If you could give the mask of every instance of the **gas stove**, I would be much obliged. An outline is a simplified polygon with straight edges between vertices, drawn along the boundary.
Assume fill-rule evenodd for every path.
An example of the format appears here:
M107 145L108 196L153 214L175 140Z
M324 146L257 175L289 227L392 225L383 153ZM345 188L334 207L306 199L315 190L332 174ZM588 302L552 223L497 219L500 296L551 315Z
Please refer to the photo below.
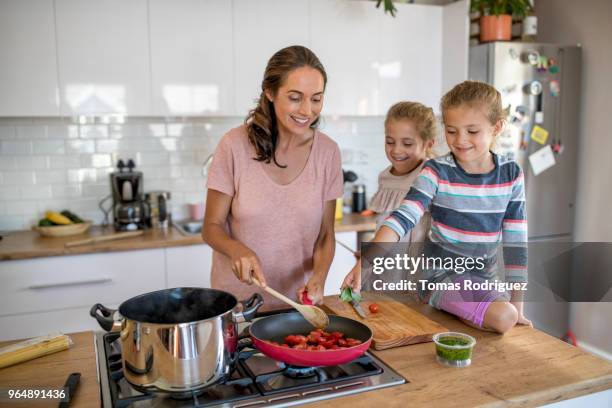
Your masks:
M103 408L148 407L229 407L233 408L248 407L287 407L368 391L380 388L403 384L406 380L370 353L366 353L361 357L346 364L328 367L300 367L288 366L272 359L251 348L241 350L234 370L229 380L198 391L176 395L153 393L142 393L133 388L123 376L121 357L121 346L118 333L107 333L101 332L96 334L96 342Z

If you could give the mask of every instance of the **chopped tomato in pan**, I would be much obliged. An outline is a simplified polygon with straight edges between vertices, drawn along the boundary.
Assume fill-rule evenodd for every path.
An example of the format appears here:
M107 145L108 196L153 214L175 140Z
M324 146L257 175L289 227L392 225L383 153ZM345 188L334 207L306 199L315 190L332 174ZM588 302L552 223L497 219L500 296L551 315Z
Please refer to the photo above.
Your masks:
M330 333L326 332L321 329L312 330L308 335L289 335L284 338L284 343L280 344L274 341L267 341L271 344L278 346L302 350L319 351L343 349L355 346L362 343L360 340L348 337L346 337L342 332L334 332Z

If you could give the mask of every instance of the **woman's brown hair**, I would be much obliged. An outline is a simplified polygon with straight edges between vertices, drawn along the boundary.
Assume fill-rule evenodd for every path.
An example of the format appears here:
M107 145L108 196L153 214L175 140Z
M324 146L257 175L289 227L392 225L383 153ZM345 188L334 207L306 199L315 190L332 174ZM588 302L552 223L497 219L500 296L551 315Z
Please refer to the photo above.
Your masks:
M385 128L390 121L408 120L413 122L417 129L418 134L424 144L431 140L435 141L437 130L437 121L432 108L426 106L417 102L402 101L395 104L388 110L385 122ZM427 157L431 158L435 155L432 148L427 148L426 153Z
M268 61L261 86L261 93L255 108L249 112L245 120L246 128L250 143L254 146L256 153L255 161L273 162L280 167L286 167L276 162L275 153L278 137L277 121L273 104L266 96L266 91L270 92L275 95L286 79L290 72L298 68L308 66L320 72L323 77L325 89L327 77L324 67L316 55L306 47L296 45L284 48L276 52ZM318 124L319 118L310 126L314 129Z

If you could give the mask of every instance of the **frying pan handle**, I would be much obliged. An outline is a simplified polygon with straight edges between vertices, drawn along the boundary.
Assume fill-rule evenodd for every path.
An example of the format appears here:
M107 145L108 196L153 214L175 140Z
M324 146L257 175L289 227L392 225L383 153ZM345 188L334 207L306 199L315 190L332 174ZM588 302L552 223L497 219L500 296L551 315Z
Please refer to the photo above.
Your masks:
M96 319L101 327L108 332L112 332L115 325L114 317L116 310L114 309L110 309L106 307L99 303L96 303L90 310L90 315Z
M258 293L254 293L249 299L239 302L243 305L243 310L237 313L233 313L233 318L236 323L240 323L252 320L257 312L258 308L262 306L264 301L262 296Z

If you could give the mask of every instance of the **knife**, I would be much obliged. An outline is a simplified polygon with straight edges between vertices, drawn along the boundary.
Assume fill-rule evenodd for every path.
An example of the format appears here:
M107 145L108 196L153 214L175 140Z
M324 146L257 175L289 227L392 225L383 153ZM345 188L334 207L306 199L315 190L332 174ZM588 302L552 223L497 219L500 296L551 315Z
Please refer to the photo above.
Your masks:
M366 315L362 308L361 309L360 303L354 300L350 301L350 303L353 307L359 316L364 319L366 318Z
M72 400L77 387L80 380L81 373L73 373L69 375L64 385L64 389L67 389L67 394L64 401L59 402L59 408L67 408Z

